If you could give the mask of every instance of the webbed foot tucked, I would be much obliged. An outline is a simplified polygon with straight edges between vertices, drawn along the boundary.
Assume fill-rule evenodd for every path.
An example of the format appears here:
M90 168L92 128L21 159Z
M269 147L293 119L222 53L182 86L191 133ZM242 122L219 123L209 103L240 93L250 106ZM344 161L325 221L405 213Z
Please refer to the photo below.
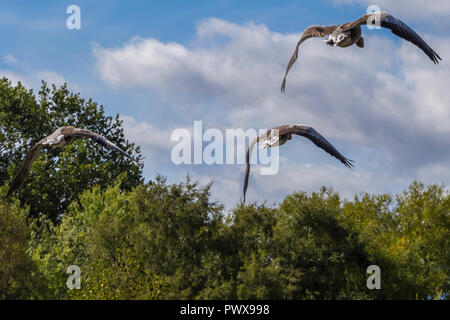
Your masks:
M356 45L360 48L364 48L364 38L362 37L357 41Z

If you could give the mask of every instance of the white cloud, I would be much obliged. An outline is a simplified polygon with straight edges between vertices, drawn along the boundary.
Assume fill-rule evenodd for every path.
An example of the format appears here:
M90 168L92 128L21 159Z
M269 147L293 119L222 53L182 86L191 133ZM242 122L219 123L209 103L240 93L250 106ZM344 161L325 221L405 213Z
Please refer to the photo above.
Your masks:
M423 20L428 20L439 19L435 22L442 23L446 23L450 14L450 1L446 0L394 0L341 0L333 0L334 3L338 5L347 4L360 4L364 6L377 5L384 11L386 11L394 15L398 15L398 18L402 19L403 17L408 18L415 18Z
M17 74L16 73L9 70L0 70L0 77L5 77L9 80L10 80L13 85L15 85L19 82L21 82L24 86L29 87L30 85L27 79L21 75Z
M170 151L173 145L173 144L170 140L172 130L166 129L160 129L148 123L136 120L134 117L124 115L119 116L123 122L123 128L126 139L141 147L141 151L144 158L144 165L147 167L153 168L158 164L170 162Z
M34 77L33 78L38 81L40 80L44 80L45 81L49 84L55 84L56 86L60 86L64 84L66 82L63 76L59 73L51 71L38 71Z
M252 166L247 191L247 203L256 202L265 202L269 205L282 201L286 195L299 191L305 191L310 192L317 191L323 186L330 187L344 198L349 199L361 192L367 192L372 194L393 193L402 190L408 186L412 181L409 177L396 176L388 172L381 173L371 172L357 167L351 170L338 164L332 165L305 163L297 159L285 160L281 163L279 174L271 176L259 174L259 166ZM187 171L193 181L198 181L203 185L213 181L212 192L213 199L225 204L227 208L233 208L242 198L245 165L228 165L220 167L210 167L186 166L177 170L173 182L183 181ZM421 181L429 182L429 179Z
M279 175L275 176L260 176L255 169L249 183L248 200L255 201L262 198L273 198L273 195L277 195L277 200L281 200L287 193L292 193L298 191L306 191L310 192L319 190L323 186L330 187L339 192L342 197L347 198L351 198L356 194L362 191L372 193L386 193L395 191L398 187L402 188L412 181L407 180L401 177L392 176L389 172L380 174L366 171L357 167L353 170L343 167L338 164L334 166L297 163L293 161L286 161L280 169Z
M445 60L439 65L435 66L421 50L406 41L400 42L380 36L374 32L365 34L366 48L330 48L318 39L306 41L301 47L299 60L288 76L287 93L283 96L279 90L285 67L300 35L289 34L285 35L270 31L266 26L251 24L240 25L212 18L198 24L195 40L188 46L177 43L164 43L154 39L136 38L118 48L95 48L94 53L97 60L96 67L100 77L114 88L147 88L164 101L168 101L167 118L176 113L187 119L183 126L191 128L193 119L208 119L208 126L222 128L266 128L285 123L305 123L311 125L332 141L341 152L357 161L360 171L349 173L338 165L318 165L314 151L302 156L303 145L290 156L302 163L311 163L311 167L291 166L282 174L271 178L273 185L289 193L295 185L306 189L328 184L335 185L337 190L390 190L389 184L405 187L407 183L418 177L424 177L424 168L433 167L443 171L442 176L449 177L450 169L447 164L450 159L450 114L447 106L450 96L447 86L450 81L450 67L445 58L450 55L449 38L423 36ZM154 127L141 124L141 130L153 133ZM217 166L213 177L220 177L225 170ZM156 140L162 141L168 137L167 132ZM230 186L227 176L222 184Z
M149 148L155 147L168 150L171 146L166 142L170 141L170 137L172 130L165 130L159 129L152 125L145 122L138 121L133 117L125 115L121 115L120 117L123 123L124 132L128 139L138 144L138 145L145 146Z
M423 167L418 170L417 177L418 180L428 184L432 183L445 184L449 187L448 183L450 180L450 173L447 166L441 163L439 164L433 164Z

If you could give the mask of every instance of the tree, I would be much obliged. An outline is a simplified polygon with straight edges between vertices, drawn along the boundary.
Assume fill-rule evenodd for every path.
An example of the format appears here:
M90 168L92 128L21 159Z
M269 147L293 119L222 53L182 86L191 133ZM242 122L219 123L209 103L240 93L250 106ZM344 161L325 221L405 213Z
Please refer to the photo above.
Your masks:
M366 288L366 268L373 263L368 258L363 245L349 234L348 230L338 222L341 211L341 201L339 195L323 187L320 192L309 194L302 192L286 197L280 206L278 222L274 232L274 238L276 242L276 250L280 256L281 275L286 279L284 285L285 290L284 297L290 299L368 299L373 298L372 293Z
M340 200L338 195L324 188L321 192L312 194L298 193L289 196L276 208L255 205L239 206L230 213L214 247L215 259L205 265L210 271L211 276L210 285L201 292L200 298L241 299L306 299L371 298L375 296L366 288L366 268L371 264L362 245L355 239L350 237L347 231L339 222L338 218L341 213Z
M209 186L201 187L188 179L185 183L168 185L162 177L129 191L120 189L121 175L116 184L103 190L98 186L86 191L71 204L58 225L43 217L34 226L29 251L43 277L50 297L80 299L385 299L448 298L449 251L448 240L449 200L442 187L414 184L394 201L391 195L372 196L365 194L350 201L342 201L337 194L326 188L314 193L297 192L287 197L279 206L271 208L261 205L239 205L225 215L221 206L210 200ZM81 267L81 290L66 290L67 268L70 264ZM377 265L381 270L381 290L369 290L365 284L368 278L367 267Z
M443 186L435 185L430 185L426 187L421 183L413 182L406 191L394 197L387 195L372 196L364 194L350 202L345 203L341 223L365 246L370 258L377 261L382 273L382 289L380 293L387 299L423 299L447 297L449 290L450 258L450 199Z
M408 189L396 197L396 205L394 214L397 225L396 231L397 236L393 245L399 254L398 261L405 276L414 286L416 297L422 299L435 298L439 299L449 293L450 289L450 199L443 186L435 185L426 186L415 181Z
M69 93L66 84L57 89L54 84L50 90L44 81L36 97L32 90L27 90L19 83L15 87L4 77L0 82L0 184L7 184L19 170L28 151L37 142L61 126L68 125L89 129L104 136L121 147L125 151L136 158L140 153L140 149L125 139L118 115L114 118L105 115L103 107L92 101L82 99L79 94ZM30 206L30 215L34 217L45 214L55 222L73 200L78 198L83 191L97 185L104 189L116 180L120 173L127 172L126 178L122 182L122 188L129 190L142 182L142 167L89 141L78 140L64 149L54 148L43 150L40 157L34 164L33 168L24 185L15 195L20 200L22 205Z
M194 296L205 285L201 276L202 262L209 250L210 242L217 224L221 222L220 208L209 202L209 186L203 189L189 182L177 185L167 186L163 178L157 178L155 183L141 186L130 192L119 190L120 181L114 186L103 191L98 187L81 195L79 202L73 202L59 224L55 225L50 221L41 221L41 225L49 226L50 232L41 234L33 244L33 255L38 262L40 269L51 283L51 288L60 297L67 297L79 299L130 299L185 298ZM67 275L65 271L69 265L78 265L81 270L81 290L68 291L65 286Z

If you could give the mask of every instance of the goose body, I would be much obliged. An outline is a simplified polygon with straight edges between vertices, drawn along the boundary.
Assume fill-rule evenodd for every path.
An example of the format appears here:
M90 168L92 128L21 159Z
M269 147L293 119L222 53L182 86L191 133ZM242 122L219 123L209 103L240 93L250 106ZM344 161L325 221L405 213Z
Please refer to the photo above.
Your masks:
M338 46L344 48L351 46L358 43L358 42L363 41L362 35L362 31L360 26L355 27L347 31L340 26L333 31L333 33L329 35L327 39L325 40L328 45L333 46Z

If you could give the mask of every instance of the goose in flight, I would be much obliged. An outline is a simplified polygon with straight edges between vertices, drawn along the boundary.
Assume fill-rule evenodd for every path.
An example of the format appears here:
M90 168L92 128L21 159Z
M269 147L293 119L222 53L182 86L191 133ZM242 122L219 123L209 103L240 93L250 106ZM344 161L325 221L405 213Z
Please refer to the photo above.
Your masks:
M282 125L269 130L252 140L249 145L246 155L246 167L243 192L243 203L245 203L246 193L248 184L250 169L250 158L255 144L260 143L260 148L266 148L280 146L292 139L293 134L305 137L312 141L316 146L324 150L329 154L335 157L347 167L352 169L354 161L348 159L338 152L331 143L330 143L319 133L312 127L305 125Z
M33 162L37 159L42 148L46 146L57 148L58 147L63 147L71 143L76 139L83 138L89 138L107 148L115 151L119 153L133 161L137 162L142 159L134 159L121 149L105 138L89 130L76 128L71 126L64 126L59 128L50 135L41 140L30 150L26 156L24 163L16 176L12 181L6 197L8 197L22 185L28 174L32 166Z
M412 29L400 20L385 12L374 12L376 13L367 14L355 21L339 25L329 26L322 26L316 25L310 26L304 31L299 40L288 64L280 91L285 92L286 78L289 71L297 59L299 47L305 40L315 37L322 37L329 36L325 40L328 45L333 46L338 46L344 48L351 46L355 44L360 48L364 48L364 39L362 35L361 25L375 25L390 29L396 35L406 40L411 42L420 48L430 58L433 63L438 64L441 59L439 55Z

